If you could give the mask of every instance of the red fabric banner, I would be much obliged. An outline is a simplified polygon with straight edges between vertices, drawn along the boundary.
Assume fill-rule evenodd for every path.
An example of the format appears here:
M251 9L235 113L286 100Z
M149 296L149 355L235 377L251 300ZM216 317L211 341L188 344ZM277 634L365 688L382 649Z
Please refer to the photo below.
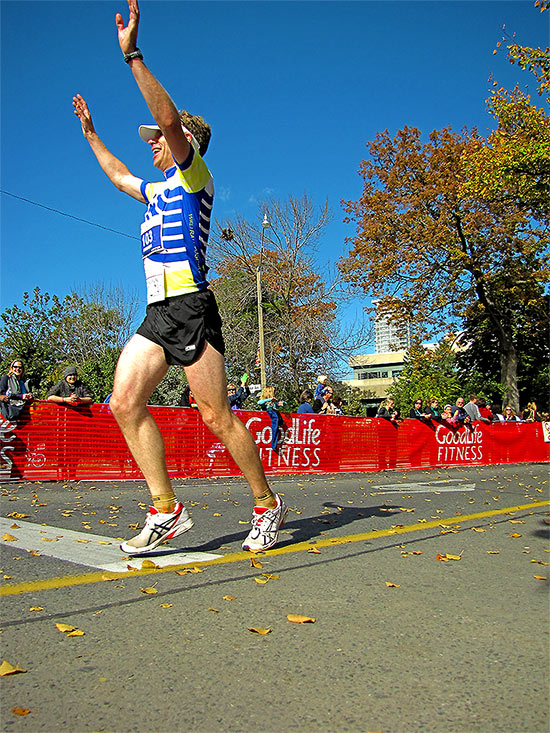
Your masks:
M258 447L267 474L350 472L527 462L550 462L550 442L546 442L542 423L475 424L472 428L452 429L436 423L431 425L412 419L405 420L397 427L384 420L373 418L289 414L284 416L287 429L285 444L278 454L271 450L271 422L266 412L242 411L236 414L249 429ZM142 478L107 403L76 407L37 401L21 418L16 426L0 420L0 480L38 480L43 481L133 479ZM233 476L241 474L225 447L204 425L199 413L193 408L150 407L164 438L169 474L175 477Z

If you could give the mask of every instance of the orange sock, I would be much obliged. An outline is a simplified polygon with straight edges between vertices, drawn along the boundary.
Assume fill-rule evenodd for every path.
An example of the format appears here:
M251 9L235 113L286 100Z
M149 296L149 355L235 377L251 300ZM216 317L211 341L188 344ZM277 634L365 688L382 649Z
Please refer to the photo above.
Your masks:
M152 496L153 505L159 512L164 513L171 513L174 509L177 502L176 496L173 491L171 493L161 494Z

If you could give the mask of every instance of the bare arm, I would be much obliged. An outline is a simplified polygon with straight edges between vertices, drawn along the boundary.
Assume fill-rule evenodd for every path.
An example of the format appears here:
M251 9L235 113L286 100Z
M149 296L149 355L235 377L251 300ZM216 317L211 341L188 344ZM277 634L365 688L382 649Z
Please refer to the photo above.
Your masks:
M86 102L78 93L73 99L73 103L75 114L80 120L83 134L95 155L102 169L114 185L121 191L131 196L141 202L145 201L140 189L141 180L131 174L127 167L108 150L97 134Z
M133 75L153 117L165 137L175 162L183 163L189 155L190 144L182 129L178 111L168 93L154 76L141 59L135 58L129 62ZM123 54L128 54L136 51L139 20L139 9L137 0L128 0L129 12L129 20L126 28L121 14L117 12L116 19L119 42Z

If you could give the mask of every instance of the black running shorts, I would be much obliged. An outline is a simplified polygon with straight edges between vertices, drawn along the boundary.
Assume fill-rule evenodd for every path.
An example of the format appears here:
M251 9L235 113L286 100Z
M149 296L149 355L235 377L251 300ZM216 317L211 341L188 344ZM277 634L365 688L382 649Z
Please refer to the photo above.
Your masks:
M176 296L148 305L145 318L136 333L163 347L167 364L188 366L195 362L201 355L207 342L223 355L225 351L225 347L222 334L222 324L214 294L209 290Z

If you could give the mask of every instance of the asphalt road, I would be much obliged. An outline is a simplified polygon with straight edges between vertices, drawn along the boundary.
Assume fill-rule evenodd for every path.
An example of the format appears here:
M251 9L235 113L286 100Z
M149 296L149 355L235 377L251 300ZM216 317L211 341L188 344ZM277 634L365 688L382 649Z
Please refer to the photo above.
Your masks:
M19 483L2 486L1 565L3 579L0 632L2 659L27 671L1 677L1 731L221 732L460 731L549 731L549 609L548 598L550 567L548 465L535 464L424 471L282 477L272 481L291 509L277 548L255 557L262 567L251 567L251 554L240 551L252 507L243 481L182 481L180 494L192 511L196 527L147 559L124 559L116 539L135 533L129 526L141 520L148 495L142 482ZM71 636L55 627L61 622L84 633ZM288 622L288 613L316 619L309 623Z

